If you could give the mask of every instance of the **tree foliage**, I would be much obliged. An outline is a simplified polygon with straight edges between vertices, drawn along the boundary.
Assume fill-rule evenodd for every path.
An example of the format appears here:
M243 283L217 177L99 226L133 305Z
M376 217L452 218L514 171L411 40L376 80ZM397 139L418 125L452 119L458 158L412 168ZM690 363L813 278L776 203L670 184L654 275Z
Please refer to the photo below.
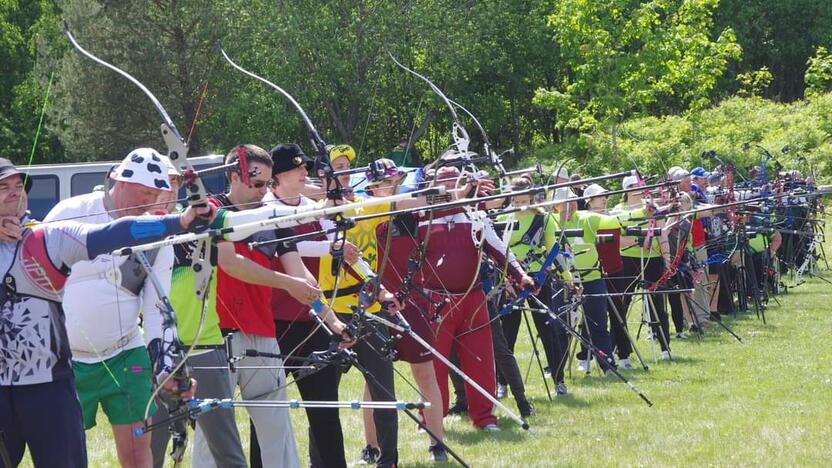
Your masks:
M386 51L434 81L447 95L476 114L496 147L545 157L571 155L593 168L629 163L608 149L618 139L626 143L633 122L689 120L730 96L796 99L809 85L814 106L829 88L828 51L832 45L832 12L828 0L496 0L487 1L417 0L403 3L374 0L155 0L147 3L107 0L0 0L0 59L5 67L0 79L0 153L19 163L28 160L50 77L54 77L44 132L34 150L34 163L120 158L135 146L163 146L157 130L161 120L148 99L134 85L71 49L61 31L61 20L66 19L82 46L136 76L157 96L197 154L223 152L243 141L269 148L279 142L309 143L306 129L289 102L273 90L231 68L216 51L219 43L235 61L281 86L296 98L328 142L353 144L363 161L386 154L404 138L426 159L432 159L450 143L451 116L443 104L423 82L395 66ZM460 112L477 148L482 139L470 119ZM822 114L810 122L826 129Z
M765 90L764 97L790 102L803 97L805 88L804 76L809 57L813 56L818 46L832 47L832 3L828 0L720 0L719 8L715 12L715 23L717 28L731 27L743 51L743 60L734 64L721 85L724 94L730 94L737 90L738 84L735 80L736 75L755 71L766 67L772 74L772 84Z
M713 38L711 14L717 5L717 0L655 0L646 2L634 0L565 0L558 3L549 18L566 69L561 84L554 89L541 88L537 93L536 102L557 112L560 125L580 130L593 130L599 122L610 123L633 115L678 112L707 105L717 79L724 72L729 60L739 58L740 50L730 29L719 31Z

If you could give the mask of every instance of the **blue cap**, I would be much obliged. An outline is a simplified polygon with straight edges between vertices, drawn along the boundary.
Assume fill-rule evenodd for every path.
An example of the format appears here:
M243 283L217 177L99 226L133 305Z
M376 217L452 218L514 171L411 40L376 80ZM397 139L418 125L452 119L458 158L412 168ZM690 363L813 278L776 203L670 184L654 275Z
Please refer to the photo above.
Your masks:
M690 173L691 176L696 177L707 177L711 174L704 169L705 168L699 167L695 167Z

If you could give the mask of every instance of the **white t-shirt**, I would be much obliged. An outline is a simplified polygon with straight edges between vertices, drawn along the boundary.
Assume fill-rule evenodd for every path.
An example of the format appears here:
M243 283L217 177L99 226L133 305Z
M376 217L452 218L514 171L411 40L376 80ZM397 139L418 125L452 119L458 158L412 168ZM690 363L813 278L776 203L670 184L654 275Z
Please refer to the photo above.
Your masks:
M311 241L307 240L296 243L298 254L302 257L323 257L331 254L331 241ZM267 192L262 200L265 206L270 206L276 204L298 208L304 208L318 205L318 203L306 196L300 195L299 202L297 205L289 205L278 199L272 191ZM321 218L320 222L322 226L327 220ZM330 222L329 227L333 227L334 223Z
M85 363L96 363L112 357L123 351L144 346L153 339L161 337L162 319L157 307L159 299L155 289L141 266L134 257L114 257L110 255L101 255L90 261L81 261L73 265L64 289L63 306L66 318L66 326L73 360ZM92 224L103 224L113 220L104 207L104 192L94 192L62 200L48 214L43 222L70 219ZM159 280L165 293L169 294L173 262L173 249L169 246L161 249L154 255L148 255L153 271ZM144 338L139 327L139 317L143 310Z

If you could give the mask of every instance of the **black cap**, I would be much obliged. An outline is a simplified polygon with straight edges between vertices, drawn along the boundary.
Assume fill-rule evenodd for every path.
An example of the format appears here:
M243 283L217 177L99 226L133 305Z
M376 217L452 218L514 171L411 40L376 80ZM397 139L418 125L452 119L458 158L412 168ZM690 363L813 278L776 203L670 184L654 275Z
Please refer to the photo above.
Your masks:
M31 188L32 183L28 175L23 173L18 170L10 160L4 158L0 158L0 180L4 179L17 174L21 175L25 185L24 186L26 192L28 193Z
M300 166L305 165L307 171L311 171L314 165L314 161L303 153L303 150L296 144L279 144L270 150L270 155L273 161L272 175L274 175L292 170Z

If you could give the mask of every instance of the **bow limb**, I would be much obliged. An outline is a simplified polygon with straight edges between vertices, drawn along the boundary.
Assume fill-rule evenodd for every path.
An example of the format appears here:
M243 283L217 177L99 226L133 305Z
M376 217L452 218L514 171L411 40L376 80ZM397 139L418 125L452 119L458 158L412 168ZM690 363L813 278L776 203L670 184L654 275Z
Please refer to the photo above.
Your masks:
M463 154L468 152L470 143L470 137L467 131L460 121L452 103L442 91L429 79L423 75L402 64L388 49L387 51L388 55L396 65L425 82L444 102L453 118L452 136L456 149Z
M244 74L266 85L279 93L290 102L293 107L298 113L307 129L309 138L315 153L315 170L323 172L325 180L324 189L327 193L327 198L335 202L340 202L344 200L343 193L343 188L338 178L334 176L334 172L328 154L327 145L303 108L293 96L281 87L267 79L242 67L232 60L222 47L219 47L219 51L225 60L234 68ZM343 272L343 245L346 240L346 228L336 232L332 250L334 270L333 274L334 282L332 292L332 305L337 300L340 283ZM296 347L286 354L286 359L293 357L297 350L317 332L322 325L323 321L316 321L315 325L309 333ZM338 211L335 215L336 227L342 216ZM325 302L321 301L320 308L326 307ZM334 182L334 190L328 187ZM334 312L330 305L329 311Z
M168 374L157 386L146 405L145 416L145 425L149 416L150 408L153 400L170 379L175 379L179 384L179 391L186 391L191 385L190 371L186 363L192 349L199 339L206 314L206 299L212 275L211 249L208 239L197 242L191 265L196 279L196 294L202 301L200 325L190 349L186 353L176 328L176 317L168 297L143 254L137 256L156 289L160 302L159 310L163 317L161 352L161 363L167 357L171 359L173 368L160 365ZM162 118L161 131L163 139L168 149L168 156L183 177L188 198L188 204L193 207L207 206L207 192L188 159L188 145L179 133L169 115L156 97L141 82L125 71L99 58L82 47L75 39L65 21L64 32L70 42L82 55L122 76L139 88L150 99ZM187 440L186 428L180 425L170 427L174 434L174 446L172 454L176 463L180 463ZM207 220L197 218L193 228L204 229L208 224ZM181 406L182 402L177 400L176 407Z

